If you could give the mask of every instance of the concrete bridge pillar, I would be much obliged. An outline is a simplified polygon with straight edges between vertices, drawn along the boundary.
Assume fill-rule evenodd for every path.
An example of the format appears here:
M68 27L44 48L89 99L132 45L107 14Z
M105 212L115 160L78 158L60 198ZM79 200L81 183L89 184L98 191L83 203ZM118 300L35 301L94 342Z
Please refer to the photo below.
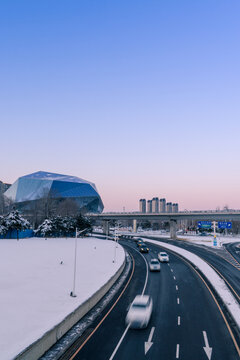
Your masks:
M133 232L136 233L137 231L137 221L135 218L133 221Z
M170 221L170 238L174 240L176 240L177 236L176 231L177 233L177 221L172 219Z
M103 233L107 235L108 237L109 233L109 221L105 220L104 222L103 220Z

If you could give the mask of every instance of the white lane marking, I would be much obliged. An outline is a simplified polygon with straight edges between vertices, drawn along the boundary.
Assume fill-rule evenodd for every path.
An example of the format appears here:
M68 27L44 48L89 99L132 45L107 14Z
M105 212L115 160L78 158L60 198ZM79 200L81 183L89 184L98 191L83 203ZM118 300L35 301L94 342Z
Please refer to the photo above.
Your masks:
M147 262L144 256L140 253L144 260L146 265L146 277L144 287L141 295L144 295L146 288L148 280L148 272L149 274L148 266Z
M122 336L113 352L110 358L108 359L111 360L114 358L114 357L124 338L127 333L128 330L130 326L130 324L129 323L125 330ZM142 254L132 247L130 248L134 250L138 253L138 254L142 256L145 262L146 266L146 277L145 282L142 293L141 295L145 295L144 294L146 287L148 279L148 266L147 262L145 258Z
M170 266L169 262L167 265Z
M212 348L210 347L209 346L207 335L206 331L203 331L203 335L205 344L205 348L204 346L203 348L209 360L211 360L212 352Z
M171 269L171 272L173 272L173 269Z
M180 304L180 300L181 299L177 298L177 304Z
M180 324L180 316L178 316L178 327Z
M114 358L114 357L124 338L130 326L130 325L129 323L123 334L117 345L112 354L110 358L108 359L111 360Z
M142 294L143 296L146 289L148 278L149 275L148 266L147 262L145 258L139 251L134 248L129 246L130 248L134 250L140 255L142 255L140 256L144 259L146 266L146 275L145 282L141 296Z
M176 280L176 278L177 277L173 276L174 280Z
M147 342L144 343L144 344L145 356L153 344L152 339L155 329L155 327L152 327L151 332L150 330L150 334Z
M176 291L178 291L178 286L176 284Z
M179 356L179 346L180 348L179 344L177 344L176 351L176 357L178 360Z

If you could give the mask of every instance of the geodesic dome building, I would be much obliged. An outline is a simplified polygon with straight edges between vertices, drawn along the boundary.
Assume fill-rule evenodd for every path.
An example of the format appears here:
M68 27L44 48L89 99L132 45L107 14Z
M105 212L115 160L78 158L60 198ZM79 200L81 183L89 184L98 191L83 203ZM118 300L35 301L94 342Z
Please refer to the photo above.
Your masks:
M40 171L19 178L14 182L4 194L9 199L11 199L18 209L25 210L33 209L35 203L43 199L50 199L56 202L55 204L59 203L67 199L73 200L76 204L79 210L85 212L101 213L104 207L100 196L96 188L95 184L77 177Z

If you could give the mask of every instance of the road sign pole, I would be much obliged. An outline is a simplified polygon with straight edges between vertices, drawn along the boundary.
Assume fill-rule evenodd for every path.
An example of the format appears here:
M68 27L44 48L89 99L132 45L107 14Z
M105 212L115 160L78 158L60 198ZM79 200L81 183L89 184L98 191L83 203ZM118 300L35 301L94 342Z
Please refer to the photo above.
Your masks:
M213 221L213 228L214 236L213 245L216 246L217 246L216 231L216 221Z

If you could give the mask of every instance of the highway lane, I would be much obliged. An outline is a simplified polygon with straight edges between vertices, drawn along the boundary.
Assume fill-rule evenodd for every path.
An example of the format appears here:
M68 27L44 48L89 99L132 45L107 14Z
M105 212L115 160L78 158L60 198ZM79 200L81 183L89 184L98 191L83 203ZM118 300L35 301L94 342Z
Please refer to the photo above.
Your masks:
M240 262L240 244L239 242L237 243L233 243L225 244L224 246L229 252L236 260L239 264Z
M157 240L171 244L182 248L192 252L199 256L210 264L223 275L232 288L230 290L234 289L233 295L234 294L237 300L240 301L240 269L234 262L230 257L226 256L226 259L224 259L224 249L219 251L214 252L214 250L208 248L203 246L191 244L184 241L178 240L160 239L152 238L153 240Z
M139 253L135 244L131 241L123 241L122 243L134 257L136 264L132 281L117 305L94 334L77 354L70 359L88 360L93 359L124 359L187 359L209 359L204 349L206 344L206 351L212 352L207 345L213 348L211 359L235 360L239 358L226 326L213 298L200 278L192 268L181 259L171 254L169 264L162 264L160 273L150 273L148 279L145 293L153 297L154 310L148 328L140 330L126 329L125 318L128 306L137 294L142 294L146 278L146 267L144 259ZM150 245L150 254L143 255L147 261L156 256L160 250L158 246ZM145 344L150 339L149 349L145 355ZM122 342L118 343L123 336Z

